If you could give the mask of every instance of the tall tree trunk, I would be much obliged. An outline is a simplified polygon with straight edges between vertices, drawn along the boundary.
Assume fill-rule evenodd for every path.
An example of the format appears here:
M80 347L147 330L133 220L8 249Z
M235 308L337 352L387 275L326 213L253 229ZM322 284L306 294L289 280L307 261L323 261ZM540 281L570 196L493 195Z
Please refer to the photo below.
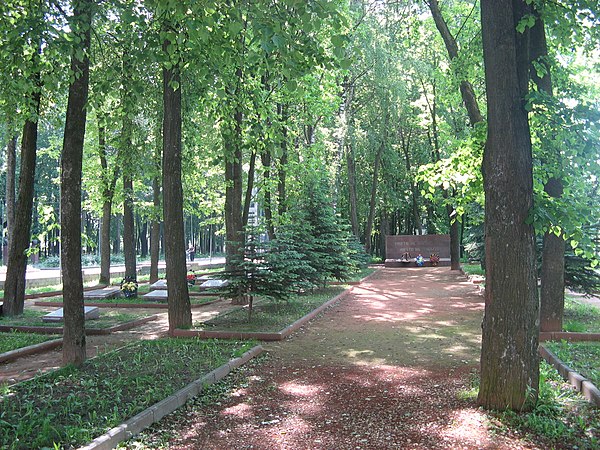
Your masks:
M358 204L356 181L356 165L353 145L352 142L346 142L346 157L348 180L349 202L350 218L352 234L358 239L360 235L358 216L358 209L357 202Z
M562 331L564 308L564 299L565 283L564 266L565 242L562 234L558 235L551 231L544 234L543 244L541 274L540 323L540 331ZM536 23L530 30L531 48L531 60L545 67L545 73L541 78L535 67L531 66L531 77L537 86L538 90L544 92L549 95L553 95L553 88L549 65L547 60L548 51L544 23L536 10ZM555 176L551 177L546 183L544 190L551 198L558 198L562 197L564 189L559 167L555 172ZM557 148L554 156L560 162L560 152Z
M139 218L142 222L139 228L139 233L138 233L140 245L140 254L141 258L146 258L148 255L148 221L143 218Z
M12 236L12 232L14 228L16 193L15 189L16 187L16 154L17 136L15 135L8 141L6 156L6 211L7 233L7 239L9 243Z
M181 176L182 167L181 154L181 129L182 125L181 108L181 82L179 65L174 65L169 69L163 67L163 103L164 107L163 128L163 209L165 226L169 231L165 235L165 253L168 294L168 305L169 327L171 333L174 329L190 327L192 323L191 307L186 277L187 273L183 210L183 192ZM166 38L162 46L166 56L171 42Z
M459 50L458 45L455 39L452 35L445 20L442 15L437 0L426 0L433 17L436 27L440 33L446 47L449 57L451 61L458 57ZM460 92L472 126L477 123L482 122L484 119L480 111L473 87L469 81L463 79L460 83Z
M98 131L99 156L103 173L103 195L102 218L100 237L101 267L99 284L110 284L110 253L111 249L110 240L110 235L112 212L112 204L116 183L118 170L116 166L111 174L108 170L108 162L106 156L106 129L104 124L99 124Z
M158 213L161 205L160 199L161 195L160 186L160 177L158 172L152 181L153 191L153 205L156 211L153 215L152 218L150 234L150 254L151 258L150 273L150 283L155 283L158 279L158 264L160 256L160 217ZM155 159L158 171L160 171L160 166L161 150L158 145L155 154Z
M521 34L516 31L518 21L530 11L524 0L483 0L481 4L482 30L488 105L488 137L485 147L483 164L485 201L486 282L481 361L481 384L477 402L486 408L526 410L534 406L537 399L539 375L538 339L538 322L539 314L535 259L535 239L533 227L525 222L533 205L532 157L529 125L524 98L528 87L528 30Z
M226 270L233 270L239 262L244 243L243 228L242 194L243 188L242 178L243 174L242 165L243 156L242 147L242 127L243 115L238 97L241 88L242 78L242 71L238 68L236 72L237 81L232 100L235 104L233 122L226 131L224 138L225 142L225 174L226 188L225 211L226 237Z
M272 162L271 154L269 149L265 149L261 156L261 161L263 168L263 177L265 181L264 186L264 214L269 240L275 239L275 231L273 221L273 211L271 185L270 181L271 179L271 160Z
M288 106L283 104L277 104L278 116L279 114L282 129L281 130L281 134L282 136L280 145L281 151L281 155L279 163L278 182L278 211L279 215L283 215L287 209L286 177L288 158L287 137L288 129L287 131Z
M137 278L136 255L135 223L134 220L133 195L133 183L132 179L129 175L123 174L123 190L124 194L123 209L123 247L125 267L125 276L135 280Z
M71 71L75 77L69 87L69 92L65 124L63 147L61 158L61 251L63 286L64 324L63 339L63 363L81 366L86 358L86 345L81 258L81 200L82 162L86 120L86 111L89 83L89 53L93 0L73 0L73 23L77 25L72 32L79 38L72 41L79 42L79 48L74 48L71 58ZM78 54L81 50L84 59L79 59Z
M374 164L374 169L371 190L369 206L369 213L365 230L365 250L367 254L371 254L371 249L372 241L371 236L376 206L376 197L380 164L381 157L385 146L385 137L376 154Z
M34 192L37 142L38 132L38 118L41 94L39 90L39 82L40 74L36 73L34 78L38 87L32 94L31 99L32 110L34 115L25 121L21 143L21 164L19 182L19 189L12 233L9 243L6 279L4 286L4 294L3 315L8 316L22 315L24 307L27 260L26 251L29 246Z
M116 214L113 221L114 225L114 236L112 248L113 254L118 255L121 251L121 224L122 220L120 214Z
M442 15L437 0L426 0L432 14L434 21L446 47L451 62L458 57L459 50L458 45L455 39L452 35L445 20ZM473 87L468 80L464 79L460 81L460 89L461 97L466 108L471 126L483 121L484 119L480 111ZM447 208L449 213L451 246L451 270L460 270L460 240L454 240L460 238L458 219L454 214L454 209Z
M242 224L244 228L248 225L250 206L252 202L252 192L254 188L255 169L256 163L256 152L252 152L249 167L248 175L247 184L243 209Z

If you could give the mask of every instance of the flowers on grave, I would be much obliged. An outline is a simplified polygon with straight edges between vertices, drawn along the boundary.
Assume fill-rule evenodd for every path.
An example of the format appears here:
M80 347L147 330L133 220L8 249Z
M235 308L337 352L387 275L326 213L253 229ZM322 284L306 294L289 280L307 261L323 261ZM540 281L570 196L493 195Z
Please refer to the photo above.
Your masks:
M186 278L187 280L188 285L195 285L196 280L196 276L195 273L192 272L191 274L188 274Z
M438 254L436 253L432 253L430 256L430 262L432 266L436 266L439 264L440 258Z
M128 298L135 297L137 296L138 284L133 277L126 277L121 281L120 286L121 290L124 296Z
M419 254L416 258L415 261L416 261L416 265L420 267L424 265L424 260L423 256Z

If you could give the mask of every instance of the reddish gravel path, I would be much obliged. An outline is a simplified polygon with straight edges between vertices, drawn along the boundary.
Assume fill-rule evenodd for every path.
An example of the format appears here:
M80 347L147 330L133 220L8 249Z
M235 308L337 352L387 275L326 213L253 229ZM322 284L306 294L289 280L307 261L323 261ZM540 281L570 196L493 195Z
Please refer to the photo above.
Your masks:
M480 328L483 306L477 287L467 282L464 276L445 268L416 268L412 269L382 269L348 296L285 342L268 345L269 356L263 364L255 364L248 370L249 378L217 408L189 408L160 424L150 433L151 448L165 448L166 430L175 430L175 436L169 439L168 448L181 449L463 449L538 448L515 437L499 436L490 431L486 416L470 401L459 394L469 386L470 371L476 370L479 358ZM139 443L129 442L127 448L136 449L141 447Z

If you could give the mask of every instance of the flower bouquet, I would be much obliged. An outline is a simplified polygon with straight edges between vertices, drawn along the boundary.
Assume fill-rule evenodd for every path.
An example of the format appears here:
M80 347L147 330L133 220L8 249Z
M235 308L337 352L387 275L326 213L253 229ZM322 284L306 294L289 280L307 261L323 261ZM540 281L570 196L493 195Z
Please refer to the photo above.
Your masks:
M417 266L422 267L424 264L424 260L423 256L419 254L416 258L415 261Z
M120 287L124 297L128 298L132 298L137 296L138 284L133 277L126 277L120 282Z
M439 264L440 258L438 254L436 253L432 253L430 256L430 262L432 266L436 266Z

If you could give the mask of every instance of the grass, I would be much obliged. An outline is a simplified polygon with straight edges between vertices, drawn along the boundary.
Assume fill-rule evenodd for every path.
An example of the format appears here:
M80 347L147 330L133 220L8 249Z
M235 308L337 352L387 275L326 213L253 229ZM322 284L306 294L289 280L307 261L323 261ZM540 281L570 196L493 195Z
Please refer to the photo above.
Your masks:
M13 332L8 333L3 333L0 342L0 354L25 347L56 339L56 336L29 333Z
M45 322L41 319L48 312L35 310L25 310L23 316L13 317L4 317L0 316L0 325L5 326L21 326L44 327L62 327L64 322ZM117 311L101 311L99 320L86 320L86 328L91 329L106 329L128 322L142 318L144 316L136 314L121 313Z
M37 448L67 448L78 447L175 392L232 358L240 355L254 344L250 343L223 342L168 338L164 339L139 341L125 347L89 360L79 369L69 366L4 389L0 394L0 448L10 450Z
M502 412L493 414L499 421L501 427L519 431L527 436L547 440L547 448L561 448L596 449L600 444L598 432L600 428L600 411L594 408L567 383L562 378L555 369L543 360L540 366L540 389L538 402L534 410L528 413Z
M193 326L206 330L234 331L245 332L278 332L345 290L344 286L337 286L323 289L307 295L294 296L290 300L277 302L264 299L255 302L252 315L252 320L248 322L248 308L239 308L223 314L203 323L197 323Z
M570 296L566 296L565 301L565 307L563 319L563 328L565 331L576 332L600 333L600 308L580 302Z
M481 265L477 264L462 264L461 266L464 272L468 275L474 275L485 276L485 272L481 267Z
M63 287L62 284L55 284L57 285L39 286L41 287L28 288L24 291L26 295L33 295L46 293L51 292L61 292ZM97 281L89 282L84 283L84 287L91 287L97 285ZM4 296L3 288L0 292L0 297Z
M556 354L558 358L574 370L590 380L596 387L600 387L600 343L596 342L570 342L562 341L560 342L550 342L546 344L550 350Z
M379 269L375 268L366 267L361 269L358 272L352 276L349 281L359 281L378 270Z

